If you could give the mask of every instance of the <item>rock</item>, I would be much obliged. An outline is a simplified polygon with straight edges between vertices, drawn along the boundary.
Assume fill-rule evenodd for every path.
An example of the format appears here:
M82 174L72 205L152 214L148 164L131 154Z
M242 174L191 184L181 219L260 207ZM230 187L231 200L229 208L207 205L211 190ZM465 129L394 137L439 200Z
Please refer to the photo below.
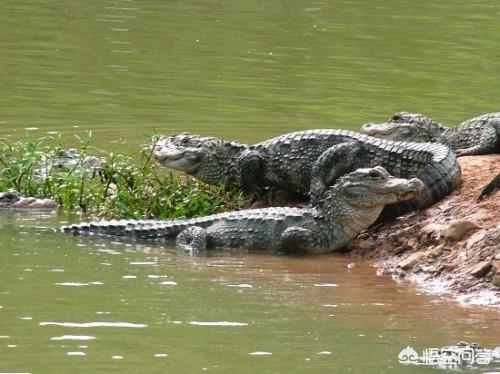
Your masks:
M444 228L444 226L439 224L434 223L430 223L421 228L421 232L425 234L432 234L441 232Z
M372 245L369 240L363 240L358 238L353 240L348 244L348 248L351 250L352 249L361 249L365 250L371 247Z
M468 250L472 249L475 245L485 238L485 236L487 232L487 230L482 230L475 233L467 240L466 245L466 249Z
M443 245L445 244L441 244L437 246L436 247L431 249L428 255L428 257L435 258L441 255L445 246Z
M496 270L499 274L500 272L500 259L496 259L496 258L492 261L492 265Z
M498 288L500 288L500 273L498 273L493 277L492 282L492 284Z
M452 263L447 263L442 265L443 270L450 272L451 271L457 268L457 264L454 262L450 262Z
M403 270L408 270L415 266L421 259L425 257L425 254L421 252L417 252L412 254L404 260L400 261L397 266Z
M492 267L492 263L489 261L482 261L472 267L469 271L469 273L473 276L477 278L481 278L487 274L490 270Z
M482 227L472 221L468 220L457 220L450 223L446 229L444 234L444 238L448 240L454 241L458 241L464 238L465 235L470 231L474 229L479 229Z
M418 245L419 247L419 242L417 238L413 237L407 241L407 246L408 246L413 249L417 249Z

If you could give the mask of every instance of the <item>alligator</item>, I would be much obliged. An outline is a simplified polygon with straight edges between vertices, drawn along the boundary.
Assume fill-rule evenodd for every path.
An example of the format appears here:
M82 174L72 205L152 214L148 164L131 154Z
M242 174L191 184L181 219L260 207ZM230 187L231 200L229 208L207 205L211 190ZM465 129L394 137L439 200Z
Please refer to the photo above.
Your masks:
M155 220L129 221L95 221L63 226L59 230L77 235L86 234L121 236L130 236L134 238L168 240L176 240L177 249L182 253L193 254L208 249L264 250L288 253L303 252L317 254L339 250L376 220L385 205L413 198L424 190L424 183L417 178L405 179L392 177L383 167L375 167L356 170L338 179L336 183L328 189L320 203L314 207L300 208L275 207L258 209L251 209L222 213L200 218L160 221Z
M361 132L367 135L393 140L421 142L438 142L449 146L455 153L457 157L471 155L476 155L494 153L500 153L500 112L486 114L472 118L452 128L447 127L429 117L419 113L400 112L395 114L387 122L378 124L371 123L367 123L362 126Z
M45 198L41 199L32 197L22 197L18 191L14 190L8 190L8 191L0 193L0 209L37 209L35 210L43 209L54 209L58 208L58 204L53 200Z
M83 175L92 179L99 175L103 180L102 167L105 163L105 160L96 156L90 155L85 156L80 154L77 149L73 148L62 149L55 153L43 156L39 167L34 170L34 175L40 179L43 179L60 172L63 177L69 172L79 175Z
M425 191L414 199L387 206L381 216L382 221L388 220L417 209L425 208L451 192L459 184L461 171L453 153L444 145L427 143L421 144L384 140L345 130L326 129L293 132L250 146L234 142L229 142L216 138L184 133L157 140L153 153L156 159L166 167L185 172L210 184L226 183L239 185L247 196L259 200L265 187L278 187L305 196L309 195L311 204L315 206L325 190L341 176L356 169L366 167L382 166L391 174L400 178L416 177L422 180L426 187Z

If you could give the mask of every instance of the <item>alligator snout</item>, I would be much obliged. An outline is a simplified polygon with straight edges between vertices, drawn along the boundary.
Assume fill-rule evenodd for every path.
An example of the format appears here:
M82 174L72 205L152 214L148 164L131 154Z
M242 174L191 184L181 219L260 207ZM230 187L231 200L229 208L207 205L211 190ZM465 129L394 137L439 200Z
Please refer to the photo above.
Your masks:
M376 135L385 135L389 133L390 129L379 124L373 123L364 123L361 128L361 132L367 135L373 136Z

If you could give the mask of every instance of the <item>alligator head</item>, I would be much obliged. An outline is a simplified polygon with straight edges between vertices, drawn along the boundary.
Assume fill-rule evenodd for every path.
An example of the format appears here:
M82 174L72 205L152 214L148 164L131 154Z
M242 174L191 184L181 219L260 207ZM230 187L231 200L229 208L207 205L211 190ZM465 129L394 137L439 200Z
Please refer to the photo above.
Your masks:
M431 118L419 113L400 112L395 114L386 122L377 124L373 123L367 123L362 126L361 132L368 135L391 140L423 142L436 141L436 139L445 128Z
M21 196L17 191L13 190L11 190L4 192L0 193L0 207L11 207L21 200Z
M409 179L397 178L390 175L383 167L378 166L373 168L365 168L359 169L339 179L336 185L346 195L350 197L355 202L354 205L361 207L368 207L381 206L400 202L411 199L424 190L424 184L420 179L416 178Z
M49 199L40 199L32 197L22 197L16 190L10 190L5 192L0 193L0 208L32 209L54 209L58 207L57 203L53 200Z
M154 157L163 165L169 168L176 170L181 171L203 180L208 183L215 184L223 182L231 177L230 171L236 163L236 159L247 146L234 142L229 142L213 137L204 137L199 135L187 133L175 134L167 138L162 138L156 142L153 152Z
M408 179L394 178L382 167L378 166L373 168L366 168L358 169L338 179L325 195L324 199L320 202L317 208L322 216L329 216L332 221L344 216L346 223L344 230L353 234L365 229L377 220L385 205L397 203L411 199L423 191L425 187L422 181L416 178Z

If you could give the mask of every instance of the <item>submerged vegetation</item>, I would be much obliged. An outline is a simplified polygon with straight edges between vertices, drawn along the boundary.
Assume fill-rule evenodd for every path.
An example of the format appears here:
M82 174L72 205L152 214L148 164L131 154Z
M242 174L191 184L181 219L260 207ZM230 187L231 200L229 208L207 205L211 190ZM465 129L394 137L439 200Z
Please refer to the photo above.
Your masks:
M54 199L64 209L108 218L174 218L199 216L227 210L240 208L243 204L242 194L227 189L223 186L209 186L190 177L174 175L155 163L152 157L152 147L146 146L136 152L107 152L97 148L91 144L91 134L84 137L75 136L77 146L71 149L61 136L19 140L15 141L0 138L0 191L15 189L25 196Z

